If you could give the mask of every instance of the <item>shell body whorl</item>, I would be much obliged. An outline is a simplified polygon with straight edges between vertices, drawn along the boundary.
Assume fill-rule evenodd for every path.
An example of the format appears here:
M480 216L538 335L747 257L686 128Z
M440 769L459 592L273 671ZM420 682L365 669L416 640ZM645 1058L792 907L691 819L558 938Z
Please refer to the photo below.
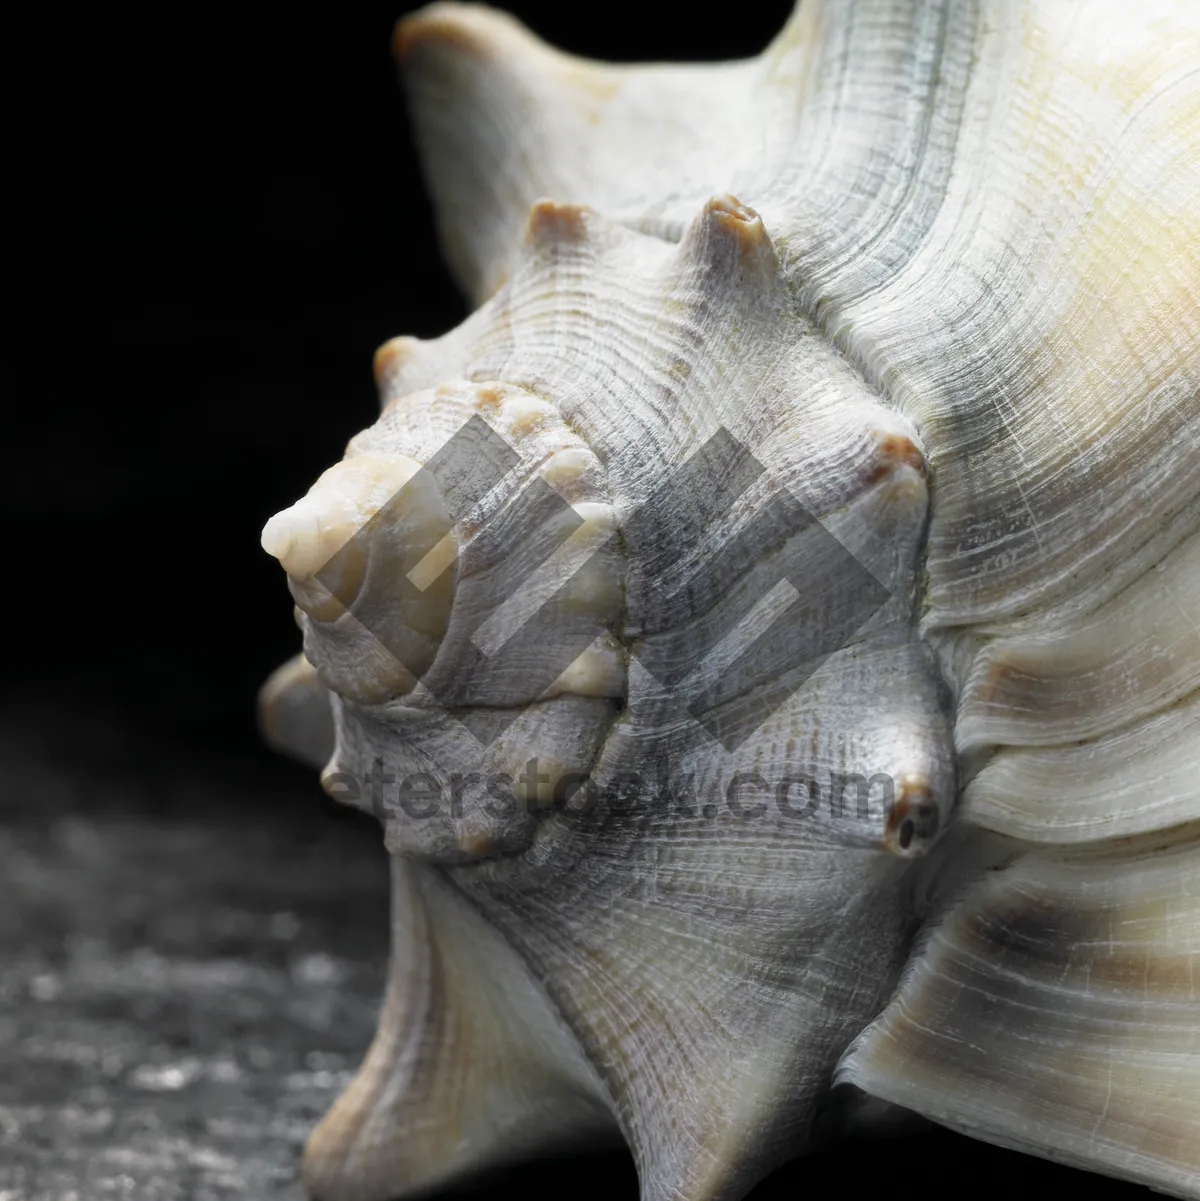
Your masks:
M383 412L305 498L268 523L263 544L288 570L306 653L264 689L264 729L272 742L322 766L330 793L379 815L393 860L395 959L379 1035L354 1084L313 1136L305 1161L310 1190L329 1201L377 1201L572 1138L619 1131L634 1152L645 1201L732 1199L811 1141L831 1100L860 1091L985 1139L1200 1198L1200 787L1200 420L1200 13L1189 2L804 2L761 57L728 65L616 67L559 55L501 13L440 3L400 23L396 43L450 265L480 307L436 341L394 338L375 357Z

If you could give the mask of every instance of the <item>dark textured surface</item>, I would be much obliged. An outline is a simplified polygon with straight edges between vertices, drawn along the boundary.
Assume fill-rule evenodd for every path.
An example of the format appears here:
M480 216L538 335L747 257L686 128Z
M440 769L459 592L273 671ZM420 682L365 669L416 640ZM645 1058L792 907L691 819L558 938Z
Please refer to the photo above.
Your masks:
M0 1197L57 1200L117 1197L153 1201L238 1197L300 1198L296 1160L306 1134L348 1080L373 1031L385 967L387 886L384 854L373 832L325 817L313 796L270 798L235 776L169 774L169 763L140 763L140 774L111 762L118 733L68 722L63 731L71 746L56 766L35 730L10 730L1 749L8 766L1 799L7 819L0 834ZM88 738L99 753L89 767Z

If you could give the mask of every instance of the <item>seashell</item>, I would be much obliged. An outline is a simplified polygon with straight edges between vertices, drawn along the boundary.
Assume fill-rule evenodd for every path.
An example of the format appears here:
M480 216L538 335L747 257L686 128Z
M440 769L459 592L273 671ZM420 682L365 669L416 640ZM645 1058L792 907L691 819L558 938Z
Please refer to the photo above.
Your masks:
M1200 601L1200 8L1189 0L985 3L806 0L760 58L724 65L606 66L557 53L498 11L439 3L399 23L395 40L450 266L479 308L441 339L389 341L375 358L383 412L302 500L268 522L262 543L287 569L305 650L263 689L263 729L272 744L321 767L329 793L379 816L392 859L394 959L378 1035L356 1079L310 1139L303 1168L310 1193L328 1201L383 1201L576 1139L619 1134L632 1149L646 1201L736 1198L862 1100L864 1115L898 1106L979 1138L1188 1197L1200 1197Z

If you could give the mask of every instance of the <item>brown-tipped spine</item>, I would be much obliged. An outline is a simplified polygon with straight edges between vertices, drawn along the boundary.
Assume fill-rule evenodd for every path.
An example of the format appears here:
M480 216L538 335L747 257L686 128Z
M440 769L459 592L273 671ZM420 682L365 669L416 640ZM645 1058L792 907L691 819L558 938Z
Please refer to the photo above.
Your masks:
M525 241L529 246L546 247L582 243L588 239L588 221L596 215L587 205L563 203L542 197L531 205L525 225Z
M402 18L395 25L392 37L392 53L398 63L403 63L414 49L429 44L480 56L489 49L488 25L502 15L488 13L482 14L470 6L448 3L434 3L417 12Z
M742 273L775 274L778 264L773 245L759 214L730 194L722 194L708 200L684 237L681 249L689 258L707 263L715 270Z
M373 363L374 378L377 386L382 393L390 390L397 377L413 359L420 346L420 341L410 336L397 336L385 342L375 351Z
M876 451L873 465L867 477L867 483L876 483L892 475L901 468L910 468L918 473L923 480L929 477L925 456L914 440L904 433L893 429L880 429L875 432Z
M928 783L920 779L907 779L902 781L887 818L883 842L884 850L903 857L916 857L925 853L938 833L941 822L941 813Z

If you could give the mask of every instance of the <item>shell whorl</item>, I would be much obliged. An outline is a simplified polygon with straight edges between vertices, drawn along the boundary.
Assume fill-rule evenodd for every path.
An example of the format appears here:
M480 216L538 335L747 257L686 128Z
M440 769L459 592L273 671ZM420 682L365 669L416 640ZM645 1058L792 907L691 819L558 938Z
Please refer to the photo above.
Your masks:
M735 1196L804 1144L832 1085L852 1086L988 1140L1200 1197L1200 1002L1191 971L1200 952L1200 789L1196 789L1200 528L1200 13L1187 2L804 3L761 57L733 64L615 67L554 52L505 14L441 3L401 22L395 38L449 263L479 309L441 339L393 338L375 357L383 413L303 502L268 526L263 542L286 566L305 630L305 656L263 689L269 739L313 761L336 726L327 787L380 815L396 862L396 955L416 957L415 982L396 966L380 1036L352 1089L313 1137L306 1170L318 1197L372 1200L607 1125L632 1146L647 1201ZM894 797L790 820L775 785L808 771L889 780ZM344 789L371 765L451 786L451 807L420 818ZM473 950L513 1003L504 1041L467 1063L483 1019L462 986ZM586 777L607 797L630 772L660 782L669 809L564 805L559 783ZM476 429L485 488L459 506L438 456L463 428ZM722 746L679 716L681 679L725 722L757 716L751 737ZM452 780L514 777L535 756L546 774L515 786L520 802L502 813ZM558 604L542 627L510 602L514 571ZM783 627L805 630L806 670L774 675ZM448 1113L469 1109L469 1147L455 1143ZM423 1097L432 1122L419 1139L404 1132ZM777 800L750 819L724 802L759 798ZM422 586L397 583L440 546ZM843 586L846 556L862 568L852 605ZM562 1109L532 1122L536 1088ZM728 670L729 657L768 668L749 679ZM530 538L541 550L525 564L511 548Z

